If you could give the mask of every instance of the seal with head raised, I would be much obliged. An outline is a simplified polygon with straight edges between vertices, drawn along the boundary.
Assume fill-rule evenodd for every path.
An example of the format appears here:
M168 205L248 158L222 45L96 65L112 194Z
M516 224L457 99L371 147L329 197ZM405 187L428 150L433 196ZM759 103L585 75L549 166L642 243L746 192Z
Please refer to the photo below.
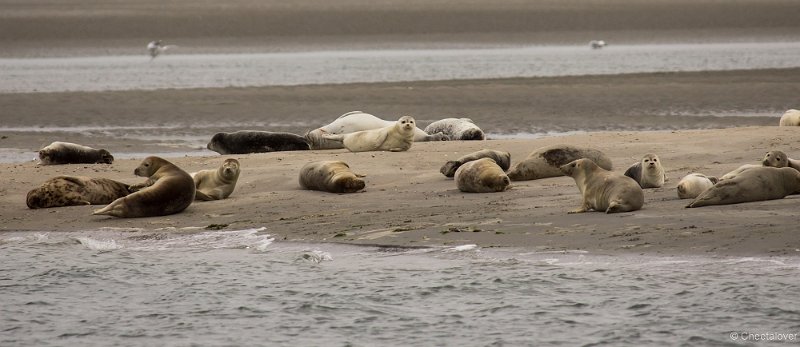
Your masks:
M129 185L124 183L104 178L93 178L81 176L58 176L45 181L42 185L29 191L26 198L27 206L32 209L67 206L101 204L107 204L121 197L129 195Z
M114 158L106 149L97 149L73 143L56 141L45 147L39 150L38 154L42 165L71 164L95 164L93 163L109 164L113 163Z
M196 192L194 181L190 175L170 162L160 157L151 156L144 159L134 171L135 175L148 178L144 183L130 186L130 190L135 192L125 197L119 198L103 208L94 211L94 215L108 215L127 218L170 215L183 211L194 201Z
M794 109L788 109L782 116L779 122L779 126L800 126L800 110Z
M341 161L319 161L306 164L300 169L299 180L300 186L305 189L322 191L334 193L352 193L364 189L365 183L363 179L363 175L356 174L350 169L349 165Z
M784 152L778 150L774 150L768 152L765 156L762 162L762 166L767 166L779 168L784 167L790 167L800 171L800 161L789 158Z
M434 122L428 125L424 130L427 134L442 133L449 136L450 140L485 140L485 134L470 118L447 118Z
M295 134L283 132L253 131L248 131L244 130L231 133L216 133L207 145L207 149L223 154L238 154L259 153L283 151L310 150L309 142L303 137Z
M612 163L609 157L602 152L596 149L587 147L580 147L562 144L558 144L544 147L537 149L524 160L516 164L508 173L509 178L514 181L532 180L544 178L563 176L564 175L560 167L577 159L586 158L591 160L603 169L612 170Z
M693 199L718 182L717 178L712 176L707 176L700 173L693 173L683 177L678 183L676 188L679 199Z
M378 129L393 125L395 122L381 119L373 115L359 111L352 111L342 115L333 122L325 126L310 131L304 136L309 142L312 149L340 149L345 147L341 141L333 141L326 138L327 135L337 135L369 130ZM442 141L449 140L449 137L441 133L429 134L415 126L413 141L417 142L434 141Z
M326 139L343 142L345 148L352 152L381 151L389 151L396 152L405 151L411 148L416 127L414 118L410 116L403 116L398 121L391 125L383 128L336 135L324 135Z
M686 207L690 208L714 205L720 205L769 200L781 199L788 195L800 192L800 171L787 167L780 168L768 167L756 167L744 171L732 178L719 182L701 194Z
M235 159L230 158L225 160L219 168L215 170L202 170L191 174L195 184L196 190L196 200L200 200L207 201L224 199L231 195L239 178L240 170L240 163Z
M608 213L627 212L641 209L644 202L644 194L638 183L630 177L605 170L589 159L584 158L576 160L560 167L564 174L574 179L583 197L583 202L580 208L569 212L572 213L582 213L590 210L601 211Z
M461 157L455 160L446 162L440 169L440 172L447 177L453 177L458 168L465 163L484 158L490 158L505 171L509 169L510 165L510 153L496 150L484 149Z
M642 188L658 188L662 186L666 179L665 171L657 155L651 153L645 155L640 162L634 164L625 171L624 175L632 178L639 183Z
M502 168L491 158L483 158L467 162L462 165L456 170L455 179L458 189L463 192L478 193L500 192L506 190L510 184L510 180Z

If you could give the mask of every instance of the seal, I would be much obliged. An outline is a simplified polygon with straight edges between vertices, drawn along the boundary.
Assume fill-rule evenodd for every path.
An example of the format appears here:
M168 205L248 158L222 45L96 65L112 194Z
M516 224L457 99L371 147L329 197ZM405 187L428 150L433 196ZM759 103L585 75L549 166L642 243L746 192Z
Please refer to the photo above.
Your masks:
M326 135L336 135L383 128L394 124L395 122L381 119L373 115L359 111L352 111L342 115L333 122L325 126L309 131L304 135L310 144L312 149L339 149L344 148L343 144L338 141L332 141L325 138ZM429 134L422 130L415 127L414 132L414 142L437 141L442 141L449 140L449 137L441 133Z
M334 193L353 193L365 188L365 181L362 179L363 175L356 174L350 169L349 165L341 161L318 161L306 164L300 169L299 180L300 185L303 189L312 190L316 190Z
M283 132L253 131L244 130L231 133L216 133L207 145L207 149L223 154L238 154L259 153L283 151L310 150L309 142L303 137L295 134Z
M657 188L662 187L666 179L665 171L657 155L650 153L644 156L641 161L632 165L625 171L624 175L632 178L637 181L642 188Z
M516 164L508 173L509 178L514 181L532 180L544 178L563 176L565 174L558 168L575 160L583 158L587 158L595 162L597 165L606 170L612 170L612 163L609 157L602 152L596 149L585 147L580 147L563 144L559 144L539 148L532 153L524 160Z
M107 204L121 197L129 195L129 185L124 183L104 178L94 178L82 176L57 176L46 181L40 186L29 191L26 198L27 206L32 209L80 205Z
M196 189L196 193L195 200L211 201L212 200L221 200L229 197L232 193L238 180L240 172L240 164L238 160L230 158L225 160L219 168L215 170L202 170L197 172L191 173Z
M410 116L403 116L398 121L391 125L383 128L336 135L323 135L326 139L342 142L345 148L352 152L381 151L389 151L396 152L405 151L411 148L416 127L414 118Z
M73 164L95 164L93 163L109 164L113 163L114 158L106 149L97 149L73 143L56 141L45 147L39 150L38 154L42 165Z
M686 207L691 208L715 205L736 204L738 203L781 199L788 195L800 192L800 171L787 167L780 168L768 167L754 167L746 170L732 178L719 182L698 196Z
M765 156L762 162L762 166L767 166L779 168L784 167L790 167L800 171L800 161L789 158L784 152L778 150L774 150L768 152Z
M679 199L693 199L717 183L717 178L712 176L707 176L700 173L691 173L691 174L684 176L678 183L676 188Z
M455 179L458 189L463 192L478 193L500 192L506 190L510 184L510 180L502 168L491 158L483 158L471 161L462 165L456 170Z
M735 177L743 172L752 168L758 168L763 166L751 164L746 164L741 166L736 169L725 174L719 178L719 181L722 181L730 179Z
M105 207L94 211L93 215L108 215L125 218L160 216L173 214L183 211L194 201L196 189L192 177L187 173L170 162L160 157L151 156L144 159L134 171L135 175L148 178L144 183L130 186L130 190L135 192L129 195L115 200Z
M571 162L560 167L561 172L574 179L583 197L583 202L580 208L569 212L572 213L580 213L592 210L610 213L626 212L638 210L643 206L644 200L643 191L637 182L630 177L605 170L590 159L583 158Z
M800 110L794 109L789 109L782 115L779 122L779 126L800 126Z
M446 118L435 122L428 125L424 130L427 134L441 133L445 134L452 140L485 140L485 134L470 118Z
M503 171L509 170L510 165L510 153L495 150L484 149L461 157L453 161L448 161L440 168L440 172L447 177L453 177L458 168L465 163L484 158L489 158L495 161L496 164L500 166Z

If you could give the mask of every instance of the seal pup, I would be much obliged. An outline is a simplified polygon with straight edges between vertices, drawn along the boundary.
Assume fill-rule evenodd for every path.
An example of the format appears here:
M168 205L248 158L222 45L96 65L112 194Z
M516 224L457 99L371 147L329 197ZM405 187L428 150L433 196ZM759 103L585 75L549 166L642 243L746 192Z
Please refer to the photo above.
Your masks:
M491 158L483 158L471 161L462 165L456 170L455 179L458 189L463 192L478 193L500 192L506 190L510 184L510 180L502 168Z
M125 218L160 216L173 214L183 211L194 201L196 193L194 181L190 175L170 162L160 157L151 156L144 159L134 171L135 175L149 178L143 183L130 186L130 190L135 192L129 195L115 200L105 207L94 211L93 215L108 215Z
M513 181L532 180L544 178L563 176L563 172L560 167L575 160L583 158L587 158L593 161L602 168L608 170L612 170L612 163L609 157L602 152L596 149L587 147L580 147L562 144L558 144L539 148L532 153L524 160L516 164L508 173L509 178Z
M350 169L349 165L341 161L318 161L306 164L300 169L299 180L300 185L303 189L312 190L316 190L334 193L353 193L365 188L365 181L362 179L363 175L356 174Z
M216 133L207 145L207 149L223 154L238 154L259 153L283 151L310 150L309 142L303 137L295 134L283 132L253 131L248 131L244 130L231 133Z
M509 170L510 164L510 153L495 150L484 149L461 157L453 161L448 161L440 168L440 172L447 177L453 177L458 168L465 163L483 158L490 158L494 160L496 164L500 166L503 171Z
M768 152L765 156L762 162L762 166L767 166L779 168L784 167L790 167L800 171L800 161L789 158L784 152L778 150L774 150Z
M42 165L73 164L95 164L93 163L109 164L113 163L114 158L106 149L97 149L73 143L56 141L38 151L38 155Z
M657 155L650 153L644 156L641 161L632 165L625 171L624 175L632 178L637 181L642 188L657 188L662 187L666 179L665 171Z
M676 188L679 199L694 199L718 182L717 178L712 176L707 176L700 173L691 173L691 174L684 176L678 183Z
M324 135L325 138L335 141L341 141L346 149L352 152L379 151L390 151L394 152L405 151L411 148L416 127L414 118L410 116L403 116L398 121L391 125L383 128L336 135Z
M572 213L580 213L592 210L610 213L626 212L638 210L643 206L644 200L643 191L637 182L630 177L605 170L590 159L583 158L574 161L560 167L561 172L574 179L583 197L583 202L580 208L569 212Z
M782 115L779 122L779 126L800 126L800 110L794 109L789 109Z
M124 183L104 178L93 178L82 176L57 176L46 181L40 186L29 191L26 198L26 204L30 209L45 208L67 206L101 204L107 204L121 197L129 195L129 185Z
M452 140L485 140L485 134L470 118L446 118L435 122L428 125L424 130L427 134L441 133L447 135Z
M230 196L234 190L236 184L238 180L240 172L240 164L238 160L230 158L225 160L219 168L215 170L202 170L197 172L191 173L196 189L196 193L195 200L200 200L207 201L224 199Z
M800 171L787 167L780 168L768 167L757 167L745 170L735 177L719 182L698 196L686 207L691 208L714 205L720 205L769 200L781 199L788 195L800 192Z
M395 122L381 119L373 115L359 111L353 111L344 114L339 117L333 122L325 126L310 131L305 134L305 138L309 141L312 149L339 149L344 148L343 144L339 141L332 141L325 138L326 135L336 135L383 128L394 124ZM415 126L414 133L414 142L439 141L449 140L449 137L441 133L429 134Z

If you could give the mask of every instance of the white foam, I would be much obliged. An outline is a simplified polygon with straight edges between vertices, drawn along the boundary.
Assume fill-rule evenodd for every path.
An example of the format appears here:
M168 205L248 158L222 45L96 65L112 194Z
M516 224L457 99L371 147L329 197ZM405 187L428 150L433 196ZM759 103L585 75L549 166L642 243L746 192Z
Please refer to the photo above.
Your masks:
M460 252L469 251L477 249L479 247L475 244L467 244L465 245L461 245L446 249L445 251Z
M123 248L123 246L119 244L114 240L99 240L87 237L76 237L75 239L81 243L85 247L92 250L103 251L109 251Z
M320 263L326 261L332 261L333 259L330 253L318 250L314 250L310 251L306 251L301 254L298 259L310 262L316 263Z

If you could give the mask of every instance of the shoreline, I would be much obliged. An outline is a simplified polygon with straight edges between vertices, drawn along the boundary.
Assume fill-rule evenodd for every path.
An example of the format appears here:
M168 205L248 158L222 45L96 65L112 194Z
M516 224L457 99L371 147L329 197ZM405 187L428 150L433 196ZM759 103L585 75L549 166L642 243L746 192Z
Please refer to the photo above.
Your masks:
M679 200L674 189L681 176L695 171L718 176L746 163L756 163L767 150L779 149L796 154L800 136L796 129L775 126L662 132L618 132L592 133L527 140L459 141L415 144L409 152L391 153L382 152L350 153L345 150L278 152L260 154L177 158L170 160L188 172L215 167L225 158L237 158L242 164L242 172L235 193L227 200L195 203L182 213L161 217L130 219L91 216L91 211L101 206L85 206L30 210L24 204L25 193L45 180L61 174L111 178L132 184L144 180L131 174L139 159L116 160L113 165L77 165L37 166L33 163L0 165L6 174L0 180L0 222L4 231L62 231L95 230L104 227L150 230L221 225L227 230L263 227L278 240L416 246L475 244L485 248L518 246L535 251L585 250L593 254L631 254L680 255L684 254L785 256L796 255L800 246L793 225L797 195L778 200L731 205L684 209L689 200ZM488 194L459 193L452 179L447 179L437 171L446 160L487 147L512 152L512 166L536 148L555 143L594 146L606 152L614 163L614 171L621 172L646 152L656 152L663 160L669 180L663 188L645 190L645 207L640 211L611 215L595 212L573 215L565 213L580 204L580 196L572 178L564 177L512 183L510 191ZM297 180L298 169L308 161L334 159L346 161L356 172L366 174L367 188L359 193L341 195L300 190Z

